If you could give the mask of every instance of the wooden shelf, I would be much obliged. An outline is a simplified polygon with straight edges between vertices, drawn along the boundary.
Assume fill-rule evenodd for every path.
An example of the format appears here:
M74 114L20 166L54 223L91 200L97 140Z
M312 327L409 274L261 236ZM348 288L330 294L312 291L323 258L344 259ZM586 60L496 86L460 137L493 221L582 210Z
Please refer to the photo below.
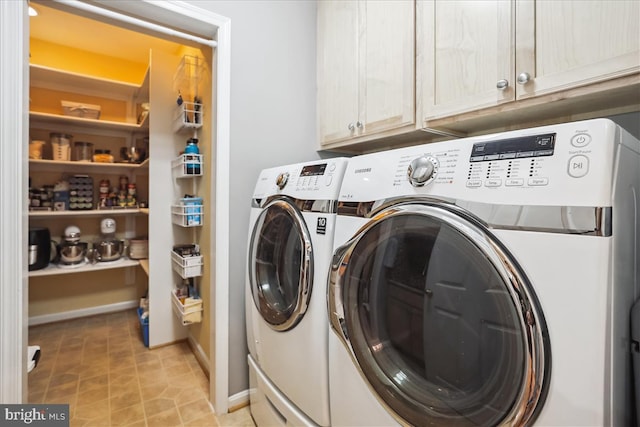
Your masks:
M84 210L78 210L74 211L70 210L64 211L29 211L29 218L44 218L67 217L95 216L134 215L143 213L141 209L135 208L130 209L116 209Z
M149 260L147 259L142 259L138 261L141 267L147 275L148 277L149 273Z
M86 264L76 267L63 267L53 264L49 264L49 266L43 269L29 272L29 277L35 277L55 275L66 274L70 274L90 272L121 268L134 267L141 264L136 260L132 260L124 258L120 260L111 262L99 262L95 264Z
M30 170L44 171L49 172L67 172L72 170L76 173L125 173L128 171L148 168L148 160L140 164L130 163L103 163L95 162L73 161L65 161L43 160L29 159L29 166Z
M109 98L131 99L136 98L145 103L147 99L141 99L139 95L146 90L148 94L148 83L149 69L142 81L138 84L102 78L34 64L30 64L30 85L36 87L51 88L100 96L108 95Z
M148 121L148 116L142 124L90 119L71 116L67 116L40 112L30 111L29 116L31 125L37 124L42 125L58 125L73 126L90 127L96 129L113 130L131 132L137 132L148 131L149 124Z

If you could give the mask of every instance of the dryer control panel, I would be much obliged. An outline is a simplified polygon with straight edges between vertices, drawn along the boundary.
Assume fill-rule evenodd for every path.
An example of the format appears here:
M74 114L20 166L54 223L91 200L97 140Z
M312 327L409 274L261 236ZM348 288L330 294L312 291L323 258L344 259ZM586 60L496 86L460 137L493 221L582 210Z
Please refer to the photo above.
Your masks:
M541 171L544 165L543 158L554 154L556 133L526 136L493 141L488 141L473 144L471 151L466 186L471 188L485 186L489 187L512 186L539 186L548 184L548 179Z
M373 201L419 195L445 199L512 205L607 206L611 204L611 194L618 153L622 145L636 153L640 152L638 141L629 136L611 120L595 119L588 121L558 124L432 143L357 156L350 159L338 200L348 202Z

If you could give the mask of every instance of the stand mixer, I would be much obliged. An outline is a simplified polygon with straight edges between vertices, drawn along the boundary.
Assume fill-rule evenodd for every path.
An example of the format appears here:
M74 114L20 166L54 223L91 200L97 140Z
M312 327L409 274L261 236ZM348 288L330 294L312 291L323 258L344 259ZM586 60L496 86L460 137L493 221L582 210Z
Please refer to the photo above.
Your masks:
M85 258L87 254L88 244L80 241L80 229L76 226L72 225L65 228L64 234L62 243L58 245L59 260L58 263L62 266L73 266L85 262Z
M100 224L100 228L102 235L102 239L98 241L94 244L94 255L96 260L100 262L107 262L119 260L124 252L124 241L120 240L115 237L116 229L116 223L114 219L110 218L104 218Z

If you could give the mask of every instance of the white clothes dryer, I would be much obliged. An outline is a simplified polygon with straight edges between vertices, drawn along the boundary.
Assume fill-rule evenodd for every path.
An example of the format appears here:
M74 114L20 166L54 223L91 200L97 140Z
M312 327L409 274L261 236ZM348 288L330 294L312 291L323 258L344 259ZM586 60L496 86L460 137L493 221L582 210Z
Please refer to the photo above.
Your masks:
M258 425L329 425L328 364L328 327L326 307L326 280L332 255L334 226L338 193L347 162L344 157L265 169L261 172L255 188L249 226L248 265L246 281L246 304L251 394L250 399L252 414Z
M610 120L598 119L435 143L350 158L339 197L334 256L328 284L331 421L334 426L414 425L455 426L527 425L550 426L631 425L633 421L629 313L634 299L639 295L640 215L640 143Z

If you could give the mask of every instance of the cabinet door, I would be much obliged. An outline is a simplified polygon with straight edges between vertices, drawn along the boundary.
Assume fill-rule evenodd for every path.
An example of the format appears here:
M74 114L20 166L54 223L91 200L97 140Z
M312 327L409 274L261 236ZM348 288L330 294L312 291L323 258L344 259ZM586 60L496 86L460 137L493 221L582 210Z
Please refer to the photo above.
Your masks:
M374 0L360 3L360 27L362 36L360 47L360 109L359 122L365 126L357 129L360 135L369 135L415 123L415 2L411 0L394 0L386 1Z
M358 1L320 1L318 5L318 105L318 124L320 145L349 138L357 132L355 126L358 116Z
M640 4L637 0L593 1L560 0L552 1L540 1L526 0L517 3L516 25L519 29L516 39L516 74L527 72L531 77L529 83L517 87L517 95L518 99L571 88L639 72L640 68Z
M512 77L514 68L512 12L512 2L499 0L481 1L419 0L417 4L418 82L417 96L421 102L420 121L443 117L492 106L515 99ZM496 87L501 80L505 87L501 90Z

